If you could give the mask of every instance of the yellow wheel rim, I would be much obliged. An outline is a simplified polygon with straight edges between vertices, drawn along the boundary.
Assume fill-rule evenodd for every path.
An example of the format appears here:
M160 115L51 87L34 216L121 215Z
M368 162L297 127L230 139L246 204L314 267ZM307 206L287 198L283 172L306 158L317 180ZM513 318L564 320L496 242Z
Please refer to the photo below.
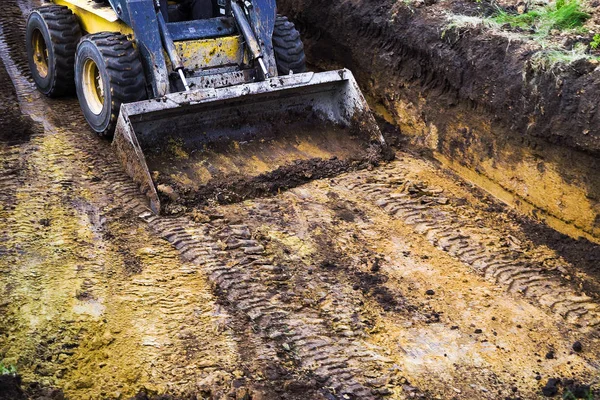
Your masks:
M42 78L46 78L48 75L48 49L44 38L40 30L36 29L33 33L32 38L33 59L38 75Z
M85 60L83 67L82 86L86 102L89 108L95 115L99 115L102 111L104 104L104 87L102 78L97 65L93 60L89 58Z

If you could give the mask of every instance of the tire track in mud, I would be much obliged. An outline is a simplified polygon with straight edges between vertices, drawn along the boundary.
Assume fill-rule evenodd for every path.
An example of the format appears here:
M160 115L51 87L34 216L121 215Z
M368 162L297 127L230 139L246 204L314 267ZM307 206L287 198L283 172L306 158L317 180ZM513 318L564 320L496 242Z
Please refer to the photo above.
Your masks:
M0 16L0 53L1 57L0 64L0 81L4 86L3 93L0 98L2 102L0 127L3 131L0 135L0 201L4 213L6 209L12 207L15 191L24 181L21 173L26 163L24 160L27 150L18 145L44 133L42 128L28 117L20 115L19 102L26 95L32 94L34 90L32 84L25 79L14 79L18 76L22 76L21 71L27 68L26 62L15 62L9 55L12 49L16 48L24 52L24 26L18 23L14 25L14 29L4 29L10 22L15 20L19 21L22 17L21 11L7 4ZM22 60L26 60L25 56L20 58Z
M1 323L11 334L0 342L0 356L16 364L27 381L39 381L46 386L59 385L70 397L135 395L132 390L144 387L151 391L178 394L190 391L223 395L229 388L236 362L235 342L231 341L227 313L216 305L202 275L190 270L168 244L143 230L144 223L129 223L126 216L133 206L139 213L147 210L137 189L113 160L110 147L95 138L86 130L74 99L48 100L38 94L28 77L20 35L24 21L13 2L5 5L7 10L0 18L0 48L6 68L16 88L22 111L40 125L40 134L31 137L29 142L2 151L0 170L3 205L11 205L0 216L0 236L10 239L3 243L15 257L2 259L4 294L10 299ZM20 310L10 310L10 304L19 304Z
M87 203L84 195L73 188L85 187L85 182L77 178L78 168L65 168L59 160L72 160L75 153L60 150L64 144L58 135L51 135L62 146L47 153L31 155L26 187L18 189L16 206L2 230L10 234L10 244L20 252L13 262L20 268L10 270L5 282L15 287L10 301L21 306L19 313L12 313L12 323L6 320L2 324L29 334L25 336L15 334L11 342L5 342L2 346L9 356L22 357L26 363L31 353L40 355L40 360L30 378L55 374L69 395L78 397L86 393L96 397L90 377L95 376L102 390L127 383L124 392L133 395L130 391L142 384L152 390L171 389L173 393L181 393L196 377L205 378L204 368L233 369L227 357L231 354L219 333L215 334L211 330L227 331L224 323L217 321L227 317L214 309L212 297L202 286L202 276L191 273L179 262L177 252L149 237L141 244L123 236L122 223L114 218L105 218L94 204L99 204L96 198ZM118 369L117 382L102 373L102 368ZM187 369L198 364L200 359L204 363L199 370ZM144 237L144 232L133 226L135 233ZM58 327L60 333L46 331L51 327ZM169 384L165 387L155 386L166 380ZM39 317L51 322L36 322ZM48 145L48 137L39 147ZM154 366L148 373L147 365ZM220 390L217 386L207 390ZM168 264L180 267L171 269ZM139 261L139 270L134 262Z
M521 296L507 296L504 288L479 276L468 266L413 231L412 226L388 214L372 201L366 201L359 191L349 189L348 182L360 182L364 176L386 175L385 166L367 173L349 173L332 179L317 181L268 199L256 199L239 204L219 207L218 211L231 220L244 221L269 254L276 254L277 264L302 266L306 270L314 269L312 280L327 288L326 293L343 292L345 301L356 306L353 315L344 312L339 324L352 326L361 341L374 344L401 368L401 381L411 382L403 385L388 384L384 386L394 392L392 398L407 396L416 388L427 389L427 398L536 398L540 389L533 371L539 371L540 380L555 376L597 383L596 345L598 341L594 334L587 335L563 322L563 318L543 307L533 306ZM576 339L588 343L591 352L582 357L574 354L570 347ZM490 218L477 202L462 208L466 215L478 214L483 219ZM534 259L550 258L548 250L527 248L527 253ZM420 177L418 170L423 169L423 163L413 159L410 178ZM447 202L442 191L429 189L442 207ZM559 362L542 360L549 348L558 355ZM408 180L395 174L394 185L405 184ZM515 229L506 221L500 229ZM300 291L303 285L297 281L293 287ZM432 167L425 179L437 172ZM315 307L324 309L320 298ZM450 183L448 191L457 189ZM518 397L511 389L518 388Z
M351 338L360 335L351 328L351 322L338 323L345 328L334 332L317 312L294 309L291 299L283 300L286 293L279 290L280 286L289 287L288 274L264 255L264 247L252 238L247 226L218 223L208 226L198 225L186 217L173 218L161 217L151 214L137 188L116 162L99 158L95 155L96 149L87 147L87 142L78 141L74 137L69 140L75 148L74 152L93 174L94 185L109 199L120 199L102 208L103 218L114 219L126 215L143 217L153 231L176 248L185 262L190 264L191 271L205 273L219 297L231 314L241 315L252 324L259 333L263 342L259 346L254 339L249 344L255 348L240 350L253 352L258 361L248 367L253 372L268 370L271 364L279 364L278 369L295 373L296 368L305 372L300 376L298 386L313 390L302 375L315 377L318 387L323 387L325 391L362 399L375 398L386 394L388 389L381 389L382 383L370 384L363 377L371 369L371 379L377 377L386 382L394 382L394 375L377 372L394 367L389 360L381 355L381 351L368 346L364 346ZM353 317L344 312L351 308L343 296L335 300L340 305L330 312L341 321L351 321ZM332 286L324 288L312 288L327 293L336 293L336 289ZM240 339L249 333L241 328L237 335ZM289 361L297 366L291 370L284 366ZM90 182L80 181L74 185L90 185ZM289 298L298 297L292 293Z
M584 294L579 294L552 274L557 271L557 259L539 260L533 259L516 243L505 232L484 226L481 221L469 219L468 213L460 214L453 208L448 205L449 200L441 190L429 188L422 184L415 184L406 178L407 173L400 164L396 162L382 168L379 174L361 173L355 176L345 176L339 183L380 207L391 216L412 227L415 232L426 237L429 242L472 268L487 279L506 288L510 293L518 293L563 316L569 323L581 326L590 331L600 327L600 307L594 299Z
M18 204L24 215L46 216L50 203L73 205L69 219L79 219L91 231L82 243L87 242L82 268L76 275L81 282L82 298L91 304L108 293L101 287L102 267L92 261L112 246L127 253L126 235L134 235L147 226L154 234L149 241L162 237L177 250L166 255L181 258L176 264L181 273L170 283L159 282L175 275L165 275L160 262L153 264L147 259L140 263L156 276L133 277L132 284L121 289L124 302L137 305L144 313L159 309L162 314L170 315L172 327L161 326L144 342L149 354L143 361L160 366L159 371L176 368L169 377L173 382L172 392L193 381L193 374L155 358L187 357L176 344L152 340L172 336L187 323L192 333L177 338L184 342L193 336L192 316L186 313L190 304L199 301L217 301L220 315L217 323L231 329L237 353L245 357L241 364L250 387L276 397L286 383L286 394L315 398L376 398L384 396L399 385L393 362L384 349L368 343L366 329L357 321L353 310L357 302L335 280L314 282L306 265L285 263L283 259L272 255L248 225L233 224L219 218L208 224L199 224L186 217L160 217L150 214L137 188L122 171L108 147L81 128L62 125L49 119L40 118L46 129L45 136L54 135L55 145L45 149L54 157L46 161L35 147L50 145L35 138L29 148L29 175L22 181L13 180L10 161L5 170L6 184L25 199L36 198L28 205ZM443 250L474 267L479 272L515 291L521 291L543 303L545 291L564 298L570 292L558 286L553 278L543 276L545 266L538 266L514 246L504 250L482 250L482 243L501 240L496 232L486 233L443 206L443 195L422 187L406 196L395 197L394 189L403 185L401 168L394 163L390 168L347 175L338 181L339 188L347 187L382 207L394 218L402 220ZM573 298L548 306L564 315L572 322L594 327L594 303L585 298L579 304ZM31 94L31 84L22 76L17 78L20 96L31 96L33 103L23 108L34 115L47 106L57 107L78 124L83 119L68 109L76 101L50 102ZM183 273L205 275L213 288L214 299L205 297L196 298L180 286ZM10 228L20 231L22 239L56 242L65 236L58 233L45 237L38 236L40 228L36 220L17 219ZM234 379L226 367L226 374L210 373L206 379L222 376L218 388L227 387ZM134 226L133 233L118 232L114 240L106 240L105 233L113 234L110 226ZM321 293L327 296L327 308L305 302ZM36 290L47 283L43 278L35 278ZM272 381L271 386L258 382L261 375ZM93 349L95 337L80 347ZM75 380L83 392L88 382ZM435 227L424 219L424 215L435 219ZM108 329L108 341L119 334ZM115 261L126 265L127 254ZM48 190L51 196L43 199L39 194ZM202 345L190 339L192 348ZM59 160L71 160L73 165L66 165ZM118 275L120 271L111 271L106 276ZM199 357L211 357L207 351ZM205 313L215 312L209 306Z
M11 55L11 60L6 66L10 74L14 76L14 72L26 77L26 82L32 85L33 81L29 73L29 68L26 53L25 41L26 19L29 12L32 8L38 5L39 1L21 0L4 1L2 15L0 15L0 25L2 30L0 34L3 44L1 44L2 50L10 51ZM13 81L14 85L22 86L18 88L20 93L24 93L22 85L25 82Z
M382 355L383 351L372 346L366 346L359 338L361 329L351 328L352 317L347 314L351 308L347 298L336 296L339 291L332 287L312 287L310 291L321 291L335 297L336 306L330 312L337 317L339 329L335 332L330 329L331 323L315 309L298 305L301 301L290 276L297 280L303 270L307 275L302 278L307 282L310 278L304 265L292 271L268 257L262 244L252 238L252 234L248 226L219 223L194 228L190 221L185 219L162 219L146 212L143 217L160 234L177 248L185 258L205 269L216 288L237 311L243 313L266 343L275 341L277 349L260 356L266 359L291 358L299 369L310 373L323 388L343 397L367 399L389 394L387 390L373 385L365 376L377 377L386 382L394 381L395 375L381 371L394 369L389 359Z
M222 301L232 313L240 314L257 325L262 337L262 344L251 338L243 338L248 332L239 330L238 339L251 348L240 350L255 354L257 358L251 368L266 370L273 364L285 374L295 375L300 372L286 366L290 362L306 369L317 378L304 383L306 372L285 381L295 381L300 390L296 395L299 399L317 388L324 388L321 394L314 392L315 396L327 396L326 393L339 393L356 398L374 398L379 396L377 387L369 387L362 378L365 366L372 365L375 371L390 365L387 361L371 348L363 348L350 339L354 334L349 327L337 341L334 336L317 313L305 311L301 313L277 298L266 283L275 281L284 284L276 268L260 253L264 250L249 239L247 229L239 226L221 226L221 235L230 235L231 240L243 242L228 245L229 252L222 252L219 238L208 235L207 227L194 232L194 236L185 236L185 229L191 225L190 220L153 217L148 222L151 227L181 252L183 258L195 265L193 270L207 273ZM34 180L36 184L17 190L24 199L36 198L35 193L50 194L27 203L18 215L45 215L49 199L61 203L64 190L73 187L86 187L109 201L100 208L92 203L100 196L89 196L88 203L77 201L72 217L87 218L97 231L103 231L103 226L128 215L148 215L146 205L137 188L121 170L106 147L93 140L87 140L78 129L73 130L60 128L52 124L52 115L41 117L39 107L57 105L36 95L18 63L13 63L11 70L20 97L28 102L33 98L33 104L23 104L23 109L45 126L46 137L55 136L56 146L51 151L52 159L46 161L30 159L37 154L29 155L30 168L45 165L41 170L30 171L28 181ZM81 298L95 300L106 295L98 286L99 266L81 267L76 276L84 281L81 287ZM133 303L140 302L162 308L168 313L178 313L162 296L136 293L135 286L124 293ZM18 232L16 237L29 240L35 237L38 221L12 218L12 229ZM76 167L64 168L63 160L78 160ZM7 49L15 46L15 35L9 35ZM47 279L31 283L40 286L50 286ZM203 254L190 259L189 252ZM235 259L235 268L225 265ZM56 237L43 239L52 240L65 235L59 232ZM77 173L77 168L82 166L85 174ZM94 253L99 247L109 247L107 243L96 246ZM88 382L74 383L85 388ZM145 282L138 279L137 284L143 287ZM14 180L9 179L11 185L19 186ZM63 101L59 108L69 107ZM279 342L277 346L272 346L272 341ZM96 236L94 242L103 242ZM271 386L266 392L274 392Z
M1 207L0 216L9 211L8 210L14 202L14 189L23 184L23 178L20 173L22 169L21 150L17 147L0 145L0 199Z
M181 393L196 382L215 374L205 369L232 371L234 364L228 361L234 345L222 343L221 331L227 336L226 313L215 310L213 298L203 285L202 275L191 273L169 246L153 237L141 244L127 235L130 228L143 238L148 233L122 219L130 204L137 205L139 212L146 210L134 184L119 185L129 179L122 173L102 173L113 166L97 161L98 155L93 153L95 141L60 129L54 129L24 145L30 150L21 169L21 181L7 180L14 193L13 207L0 222L2 234L11 238L6 245L18 250L18 258L2 260L19 268L6 268L6 284L13 286L11 302L27 308L7 316L2 325L17 328L12 341L2 343L3 354L34 361L37 353L43 361L29 373L23 364L26 379L44 379L49 374L55 376L68 394L77 397L85 393L98 397L91 375L108 388L126 384L125 393L133 395L130 391L142 383L151 390ZM96 365L118 369L121 382L110 381ZM43 331L57 325L62 333L38 332L35 313L51 322L39 324ZM220 390L228 385L226 380L221 384L208 384L205 391ZM115 181L105 181L108 189L102 184L95 184L96 174ZM199 359L206 363L197 370L188 368L200 364ZM113 355L102 360L104 350ZM155 386L166 380L165 387ZM153 366L149 377L147 365Z

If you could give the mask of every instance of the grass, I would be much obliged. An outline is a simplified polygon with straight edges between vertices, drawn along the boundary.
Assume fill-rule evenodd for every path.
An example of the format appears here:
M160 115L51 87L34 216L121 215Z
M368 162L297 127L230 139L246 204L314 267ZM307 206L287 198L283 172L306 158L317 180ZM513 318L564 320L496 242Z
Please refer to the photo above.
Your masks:
M563 393L562 398L564 400L575 400L579 399L569 390L567 390ZM587 396L583 399L588 400L594 400L594 394L592 388L589 388L591 389L587 392Z
M454 14L446 14L449 22L443 29L441 34L441 38L444 39L447 33L448 32L454 29L469 28L473 28L477 27L482 26L492 29L498 28L498 24L489 19L480 17L469 16Z
M538 7L521 14L511 13L499 8L496 15L490 18L447 14L448 22L440 34L443 40L450 31L456 29L482 27L508 37L509 41L513 38L528 36L540 45L541 49L530 58L530 66L535 70L550 71L561 65L565 66L579 60L593 60L600 61L600 57L589 53L589 48L595 50L600 48L600 34L596 34L588 46L581 43L575 45L572 50L567 50L548 37L553 30L563 31L567 30L576 33L583 33L587 31L583 24L592 16L584 10L581 0L556 0L556 2L542 7ZM520 28L526 32L522 33L502 30L502 26L507 24L514 28ZM528 31L532 31L533 35L529 36Z
M17 370L15 366L13 365L6 366L3 362L0 362L0 375L15 375L17 374Z
M559 0L555 3L538 9L534 9L522 14L512 14L500 9L498 14L491 19L501 25L509 24L512 28L520 28L526 30L533 29L538 36L547 36L553 29L562 30L567 30L580 28L592 16L584 11L578 0Z
M550 71L559 65L568 65L576 61L584 59L591 60L598 60L598 57L592 55L587 52L587 46L581 43L574 46L573 50L555 49L551 49L539 51L532 56L530 60L530 64L534 70Z
M590 47L595 50L596 49L600 46L600 34L595 34L591 42L590 43Z

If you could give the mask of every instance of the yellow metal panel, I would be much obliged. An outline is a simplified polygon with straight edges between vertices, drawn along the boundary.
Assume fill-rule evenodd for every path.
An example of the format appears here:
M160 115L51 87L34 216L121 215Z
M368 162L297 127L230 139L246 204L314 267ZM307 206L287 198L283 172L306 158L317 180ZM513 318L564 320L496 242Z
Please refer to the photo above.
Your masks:
M176 47L185 67L192 70L229 65L238 65L242 63L244 58L244 50L243 41L241 36L231 36L214 39L193 40L187 41L175 42Z
M132 29L118 19L117 15L111 7L101 6L91 0L53 0L53 3L69 7L77 17L84 32L91 34L101 32L119 32L126 35L133 35Z

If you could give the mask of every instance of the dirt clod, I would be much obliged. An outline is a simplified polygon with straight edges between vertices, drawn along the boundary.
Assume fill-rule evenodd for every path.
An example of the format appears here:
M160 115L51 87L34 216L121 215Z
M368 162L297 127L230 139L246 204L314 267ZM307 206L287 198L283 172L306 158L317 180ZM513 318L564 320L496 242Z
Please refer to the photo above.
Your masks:
M560 384L560 379L550 378L542 389L542 394L547 397L554 397L557 393L558 395L558 390L557 385Z
M8 375L0 375L0 400L6 400L19 399L24 398L24 394L20 386L20 379L18 376Z

